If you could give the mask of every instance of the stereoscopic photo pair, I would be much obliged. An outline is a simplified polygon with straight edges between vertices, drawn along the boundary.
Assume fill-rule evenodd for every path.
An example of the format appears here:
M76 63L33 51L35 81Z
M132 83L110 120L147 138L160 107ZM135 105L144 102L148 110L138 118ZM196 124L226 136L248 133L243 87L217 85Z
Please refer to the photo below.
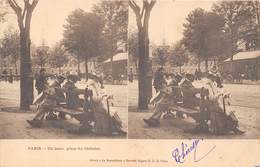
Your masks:
M89 139L93 138L146 139L185 139L189 138L232 139L256 139L260 137L259 124L260 84L259 80L260 74L260 30L259 26L260 6L260 1L192 1L126 0L104 1L100 0L78 1L67 0L59 1L48 1L36 0L28 1L9 0L0 2L0 60L0 125L1 129L0 138L5 139Z

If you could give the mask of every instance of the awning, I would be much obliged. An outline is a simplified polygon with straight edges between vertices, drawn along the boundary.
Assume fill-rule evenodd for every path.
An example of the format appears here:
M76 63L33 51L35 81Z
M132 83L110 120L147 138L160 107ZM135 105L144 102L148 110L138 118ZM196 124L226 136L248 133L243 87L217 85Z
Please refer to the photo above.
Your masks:
M117 54L113 56L113 62L117 61L121 61L126 60L127 62L128 58L128 53L126 52L122 52L124 53L117 53ZM110 58L106 60L102 63L109 63L110 62Z
M256 51L240 52L234 55L233 58L234 61L238 60L253 59L260 57L260 50L258 50ZM230 60L230 58L229 58L224 61L225 62L229 62Z

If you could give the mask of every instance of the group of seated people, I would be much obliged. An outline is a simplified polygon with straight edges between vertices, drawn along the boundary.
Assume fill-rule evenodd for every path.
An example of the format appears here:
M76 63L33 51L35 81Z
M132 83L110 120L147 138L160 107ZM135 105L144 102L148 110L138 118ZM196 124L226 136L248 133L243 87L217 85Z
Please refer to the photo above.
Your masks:
M188 73L184 74L169 74L165 73L163 69L161 68L155 73L155 77L153 85L157 93L150 101L151 104L155 104L154 107L154 112L149 119L144 119L144 122L150 126L159 126L159 120L162 115L165 111L169 112L169 107L173 105L182 106L188 108L192 108L200 106L200 97L197 93L201 93L201 89L195 88L193 84L195 77L194 75ZM214 83L218 88L222 88L221 82L219 78L211 73L209 73L206 78ZM209 92L204 88L204 93L206 96Z
M67 81L65 83L64 82L66 79L64 76L60 75L56 76L55 81L50 85L45 85L45 89L43 91L39 96L38 102L34 102L39 104L38 105L37 112L35 116L32 120L27 120L27 121L31 126L36 127L41 127L42 123L42 121L46 115L46 119L54 119L58 117L52 112L55 107L65 107L69 109L79 109L77 108L81 107L85 110L83 111L89 111L91 105L90 103L92 99L93 93L90 89L86 88L85 90L81 90L76 87L76 83L81 80L80 79L79 77L75 75L71 75L67 76ZM62 119L66 119L65 114L61 113L57 116ZM85 97L84 99L80 99L79 96L82 92L84 93ZM63 83L65 84L62 86Z

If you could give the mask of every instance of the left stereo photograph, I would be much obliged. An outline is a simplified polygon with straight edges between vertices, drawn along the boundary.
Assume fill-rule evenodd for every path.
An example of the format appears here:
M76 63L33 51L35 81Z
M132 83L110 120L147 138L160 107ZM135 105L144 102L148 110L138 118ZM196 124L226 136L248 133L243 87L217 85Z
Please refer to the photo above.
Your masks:
M127 139L128 122L127 79L128 53L127 49L128 19L128 2L123 0L113 1L90 0L86 1L62 0L34 0L30 1L10 0L0 0L0 139L112 139Z

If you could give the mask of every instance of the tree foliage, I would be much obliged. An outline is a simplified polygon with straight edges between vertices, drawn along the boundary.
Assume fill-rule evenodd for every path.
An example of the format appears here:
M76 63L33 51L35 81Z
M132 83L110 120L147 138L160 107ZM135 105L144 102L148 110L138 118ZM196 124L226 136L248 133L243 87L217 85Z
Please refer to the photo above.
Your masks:
M213 12L223 17L225 22L225 31L227 34L231 44L231 52L230 57L231 55L231 61L233 58L233 54L237 52L238 46L237 47L238 42L241 38L245 32L243 32L244 30L248 26L245 26L247 23L253 21L250 19L255 14L252 10L252 8L247 1L222 1L215 3L212 8Z
M16 30L12 28L8 28L4 33L4 34L0 42L0 51L3 58L9 57L10 63L14 64L16 68L16 72L17 70L17 63L20 58L20 41L19 32Z
M176 66L180 68L180 74L181 72L181 68L184 64L188 62L189 58L188 60L188 52L184 46L181 42L177 42L170 51L170 54L167 60L168 60L171 65Z
M59 69L59 73L61 73L61 67L62 67L66 64L67 64L69 60L68 56L68 52L67 54L65 47L58 43L51 49L49 61L51 66L55 68L58 68Z
M118 47L124 47L127 42L128 19L128 6L127 1L123 0L118 0L114 1L102 1L96 5L95 4L93 12L102 18L104 22L103 33L103 40L104 44L103 49L103 54L108 56L110 57L114 55L117 51ZM117 46L120 45L122 46Z
M67 50L70 52L80 56L84 60L85 57L89 57L98 55L97 54L99 49L98 48L103 25L102 22L101 18L96 15L92 13L87 13L85 12L81 9L76 9L69 15L66 21L68 22L64 25L64 32L63 34L64 38L63 43Z
M169 51L170 53L169 47L162 47L158 46L160 47L155 48L152 53L153 59L153 63L154 63L160 66L165 66L167 62L169 55Z
M42 46L37 47L33 53L32 52L33 61L34 63L42 68L49 62L49 58L50 54L49 47L43 44Z
M81 60L85 61L86 77L87 79L88 68L87 64L90 58L96 57L100 55L100 48L101 48L100 44L102 44L101 39L102 32L103 28L103 20L97 15L93 13L87 13L81 9L76 9L69 15L66 21L68 22L64 25L63 42L63 44L68 51L74 55L76 55L78 60L79 64Z
M227 42L225 37L224 28L225 23L223 17L212 12L207 12L201 8L197 8L190 13L187 18L187 23L184 24L184 34L183 32L184 37L182 41L187 50L192 53L195 53L200 61L205 61L206 70L207 70L208 64L207 64L209 59L213 57L216 57L225 54L224 52L227 52L226 47Z

